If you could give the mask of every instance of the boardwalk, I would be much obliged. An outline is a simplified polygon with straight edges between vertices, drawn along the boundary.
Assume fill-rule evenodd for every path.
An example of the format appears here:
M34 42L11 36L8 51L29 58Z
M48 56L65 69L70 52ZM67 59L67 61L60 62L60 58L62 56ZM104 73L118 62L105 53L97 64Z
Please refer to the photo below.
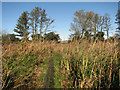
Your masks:
M54 62L51 58L49 61L49 63L46 75L46 79L44 85L43 89L44 88L54 88Z

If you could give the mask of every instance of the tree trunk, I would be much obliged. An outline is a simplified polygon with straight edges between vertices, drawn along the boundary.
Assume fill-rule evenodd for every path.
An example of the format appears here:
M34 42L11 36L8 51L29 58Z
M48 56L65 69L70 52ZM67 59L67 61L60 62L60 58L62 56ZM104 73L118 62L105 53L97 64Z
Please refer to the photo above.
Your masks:
M108 29L107 32L107 39L108 41L109 34Z
M40 23L40 40L41 40L42 28L42 20Z

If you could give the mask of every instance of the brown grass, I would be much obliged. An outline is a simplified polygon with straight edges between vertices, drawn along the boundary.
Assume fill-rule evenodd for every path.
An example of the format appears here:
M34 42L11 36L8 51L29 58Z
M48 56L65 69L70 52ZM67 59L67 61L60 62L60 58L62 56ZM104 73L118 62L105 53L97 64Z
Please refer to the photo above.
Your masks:
M113 79L116 77L113 77L114 73L118 73L114 71L117 70L118 70L118 62L119 58L118 55L119 51L117 46L118 42L116 40L114 43L97 41L95 42L90 42L86 40L79 42L74 42L67 44L59 44L53 41L54 42L47 42L49 41L42 42L38 41L26 42L22 42L17 44L13 43L8 45L6 44L2 46L2 54L3 60L2 58L3 64L3 85L6 82L5 75L10 76L12 71L6 64L7 63L14 59L18 61L14 63L20 62L23 59L25 55L30 55L30 58L32 58L36 56L37 58L36 62L39 64L42 63L44 63L46 59L54 55L52 54L59 53L62 57L64 59L58 60L57 62L61 61L60 62L61 64L61 68L57 68L57 71L61 71L59 72L61 75L65 75L67 78L68 79L64 79L60 78L59 83L60 81L64 88L65 87L77 87L81 88L86 87L84 88L99 87L111 87L112 84L115 84ZM33 71L35 74L35 76L33 77L31 73L32 78L35 78L37 80L29 81L33 83L31 84L38 84L36 85L40 87L41 81L40 76L42 72L39 72L42 68L37 65L36 64ZM17 82L14 87L21 86L19 85L25 84L23 79L22 78L20 82L15 78L13 78L13 81L15 81ZM105 80L107 77L107 81L104 82L104 78ZM12 56L17 55L17 57L14 57ZM77 73L75 73L75 70L77 70ZM12 82L12 79L10 79L11 80ZM74 67L74 71L73 69ZM98 73L99 71L99 75ZM77 74L77 78L76 76ZM99 86L98 84L99 82Z

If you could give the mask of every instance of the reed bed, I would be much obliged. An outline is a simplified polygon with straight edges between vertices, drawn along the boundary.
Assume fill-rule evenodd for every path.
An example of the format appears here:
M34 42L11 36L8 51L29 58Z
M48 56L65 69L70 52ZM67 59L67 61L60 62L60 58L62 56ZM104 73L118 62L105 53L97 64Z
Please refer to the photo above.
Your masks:
M38 76L37 72L39 68L40 64L44 64L45 60L51 56L51 52L54 46L54 42L51 43L47 42L34 41L32 42L27 42L23 41L25 42L20 42L16 44L15 43L7 44L3 45L2 48L2 81L3 83L2 88L4 89L13 88L17 88L21 86L26 86L30 88L33 88L41 85L37 85L40 81L37 82L37 79L41 76Z
M63 52L62 57L63 55L63 60L60 61L61 65L61 70L63 75L65 76L64 81L65 82L61 81L64 87L69 88L103 88L118 87L119 85L119 63L118 63L120 59L119 55L119 50L117 46L119 44L116 42L112 43L106 42L97 41L89 43L91 42L88 41L82 41L82 43L78 42L74 42L69 44L68 47L64 48L62 52Z
M54 61L59 63L59 66L57 67L57 71L61 76L58 81L64 89L65 88L103 88L118 87L119 81L119 63L120 59L118 43L116 40L114 43L97 41L93 42L90 42L86 40L84 40L80 42L76 41L65 45L58 43L54 42L43 41L45 42L36 41L26 42L22 42L10 44L6 44L2 46L2 79L3 83L2 88L17 88L20 86L26 86L30 88L36 88L36 87L40 88L42 85L42 83L40 83L40 77L41 74L37 75L39 71L37 70L41 68L40 66L41 64L45 64L45 60L51 57L55 57L56 53L62 56L62 58L58 58Z

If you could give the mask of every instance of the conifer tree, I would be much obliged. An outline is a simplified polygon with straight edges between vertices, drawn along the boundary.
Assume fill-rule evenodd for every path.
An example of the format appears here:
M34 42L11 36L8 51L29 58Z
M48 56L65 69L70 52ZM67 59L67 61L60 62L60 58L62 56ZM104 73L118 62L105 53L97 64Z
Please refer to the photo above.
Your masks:
M24 11L18 20L17 24L16 25L16 29L15 27L14 32L18 33L17 34L16 36L19 36L26 40L28 40L28 36L29 34L28 29L29 31L29 27L28 23L29 25L28 20L29 22L28 12L26 10L25 13Z

